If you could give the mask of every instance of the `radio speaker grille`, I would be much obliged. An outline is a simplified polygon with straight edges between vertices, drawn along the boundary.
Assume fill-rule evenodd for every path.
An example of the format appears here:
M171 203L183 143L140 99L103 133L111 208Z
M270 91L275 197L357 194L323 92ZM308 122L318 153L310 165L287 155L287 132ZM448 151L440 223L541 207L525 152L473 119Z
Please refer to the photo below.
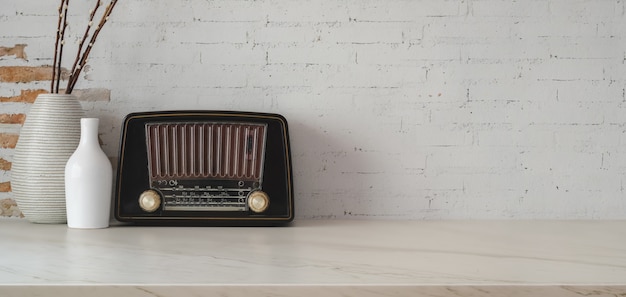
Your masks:
M151 123L146 125L147 145L150 176L152 180L169 179L219 178L221 179L260 180L263 165L266 131L266 125L251 123Z

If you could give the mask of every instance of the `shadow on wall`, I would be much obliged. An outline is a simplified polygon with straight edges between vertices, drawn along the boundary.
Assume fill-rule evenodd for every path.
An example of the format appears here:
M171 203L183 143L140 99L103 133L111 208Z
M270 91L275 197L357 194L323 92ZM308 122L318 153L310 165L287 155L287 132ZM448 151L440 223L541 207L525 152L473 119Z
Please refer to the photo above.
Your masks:
M314 127L296 116L288 117L290 132L291 150L293 161L294 190L296 213L296 218L313 219L324 219L357 216L356 212L365 215L372 214L372 204L365 201L359 201L365 192L369 191L372 177L365 175L353 175L354 168L358 168L368 161L349 144L353 139L342 137L335 131L328 131L324 126ZM341 129L341 127L334 127L333 129ZM352 208L358 209L355 213Z

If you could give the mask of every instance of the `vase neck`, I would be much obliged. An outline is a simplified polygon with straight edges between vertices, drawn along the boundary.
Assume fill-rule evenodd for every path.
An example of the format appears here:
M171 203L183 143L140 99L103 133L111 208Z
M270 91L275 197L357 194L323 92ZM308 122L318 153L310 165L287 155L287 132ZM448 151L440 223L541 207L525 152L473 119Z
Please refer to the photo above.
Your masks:
M99 118L81 118L81 134L80 141L79 145L95 145L99 146L98 138L98 134Z

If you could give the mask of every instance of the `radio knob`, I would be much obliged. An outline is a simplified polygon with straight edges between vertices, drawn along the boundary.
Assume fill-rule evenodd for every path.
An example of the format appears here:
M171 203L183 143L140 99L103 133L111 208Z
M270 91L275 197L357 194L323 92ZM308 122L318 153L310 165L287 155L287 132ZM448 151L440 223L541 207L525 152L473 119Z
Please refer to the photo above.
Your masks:
M255 191L249 195L248 200L248 205L249 207L253 212L260 213L266 210L269 205L269 197L265 192L261 191Z
M139 197L139 205L144 211L149 212L153 212L157 210L160 206L161 202L161 198L158 192L157 192L153 190L145 190Z

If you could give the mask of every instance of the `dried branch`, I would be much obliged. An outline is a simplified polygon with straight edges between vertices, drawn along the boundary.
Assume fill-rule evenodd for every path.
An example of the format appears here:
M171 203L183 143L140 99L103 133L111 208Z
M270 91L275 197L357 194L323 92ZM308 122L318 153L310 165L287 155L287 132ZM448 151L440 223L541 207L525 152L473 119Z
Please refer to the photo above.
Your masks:
M95 15L101 4L101 0L97 0L96 3L95 7L90 11L89 21L86 28L83 36L78 46L77 54L73 65L70 72L69 80L68 85L72 81L76 71L76 68L79 62L80 58L80 53L82 52L84 44L88 37L93 24L93 22ZM66 93L68 89L69 88L66 88ZM77 73L76 73L77 76L79 74Z
M64 44L65 42L64 38L68 23L67 20L67 13L69 5L69 0L65 0L65 2L63 6L63 22L62 20L63 26L61 32L59 50L58 62L56 66L57 68L57 74L56 87L54 91L54 93L58 93L59 89L59 86L62 75L61 74L61 70L63 51Z
M84 67L86 63L87 59L96 40L98 35L105 24L108 20L110 15L118 0L111 0L107 6L105 11L88 44L81 56L80 50L78 53L80 60L78 65L72 73L66 89L66 93L69 94L71 93L76 83L80 73Z
M54 93L54 89L56 78L56 69L58 53L58 49L61 32L60 33L62 20L63 16L62 10L63 6L64 8L65 0L61 0L61 2L58 9L58 22L57 27L55 44L54 51L54 57L52 71L51 89L50 90L51 93Z

